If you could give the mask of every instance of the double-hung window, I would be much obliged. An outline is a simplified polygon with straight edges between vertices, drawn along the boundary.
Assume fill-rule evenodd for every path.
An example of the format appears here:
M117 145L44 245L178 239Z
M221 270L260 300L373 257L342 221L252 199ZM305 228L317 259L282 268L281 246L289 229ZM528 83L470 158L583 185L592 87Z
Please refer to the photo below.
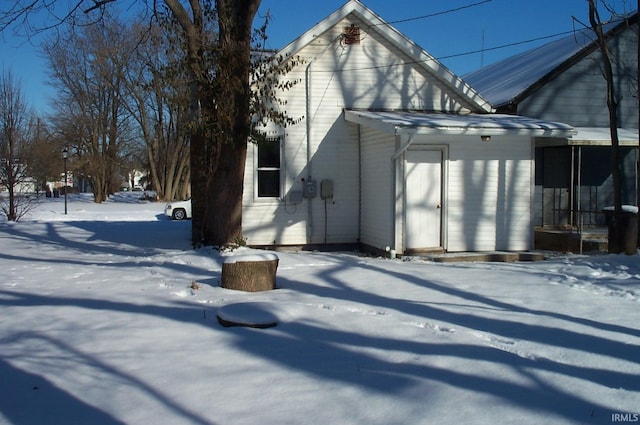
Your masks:
M256 194L257 198L281 198L281 137L270 137L257 142Z

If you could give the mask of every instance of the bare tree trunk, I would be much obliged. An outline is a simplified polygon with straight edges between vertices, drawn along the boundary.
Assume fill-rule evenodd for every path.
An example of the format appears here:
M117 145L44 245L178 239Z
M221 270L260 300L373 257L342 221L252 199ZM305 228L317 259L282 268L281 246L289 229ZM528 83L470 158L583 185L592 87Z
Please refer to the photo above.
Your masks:
M0 186L5 187L8 193L8 200L0 195L0 212L6 216L8 221L17 221L34 206L34 202L23 192L32 190L26 187L30 182L30 168L33 164L33 150L30 112L19 84L15 79L11 71L6 71L0 74Z
M10 221L16 221L17 217L16 209L15 188L16 187L12 184L7 187L8 191L9 199L9 206L7 216L7 220ZM14 177L10 176L9 176L10 181Z
M201 123L192 131L190 148L191 164L192 218L192 241L194 245L223 245L240 241L242 233L242 193L247 146L250 129L250 91L249 84L251 37L253 20L261 0L216 0L219 29L219 55L216 59L215 85L212 90L204 54L203 13L200 2L190 1L191 14L187 13L178 0L164 0L183 29L187 42L188 61L192 79L191 107L192 119Z
M182 29L186 42L187 62L191 78L190 99L190 119L191 123L190 140L190 155L192 206L192 242L195 247L205 242L204 227L207 202L207 184L210 159L208 157L207 144L210 139L202 125L197 124L202 121L207 122L211 117L211 112L212 99L207 95L210 84L208 78L204 50L204 20L202 7L199 1L190 1L191 13L187 12L180 0L164 0L166 4Z
M8 142L8 157L5 159L7 164L6 171L6 176L9 199L9 208L7 216L7 221L16 221L17 217L16 206L16 195L15 191L17 183L18 183L15 174L16 167L15 160L16 157L15 146L16 141L15 136L16 131L11 131L10 139Z
M205 161L206 155L206 136L201 132L193 132L191 136L190 149L191 182L192 200L192 242L194 246L199 246L205 242L204 230L207 200L207 183L208 177L206 172L208 168Z
M208 188L208 206L203 228L204 241L208 244L218 245L242 243L242 202L244 173L250 127L250 89L249 85L251 42L253 20L261 0L216 0L216 7L218 14L220 54L216 62L216 78L215 95L220 101L216 102L215 133L216 154L218 161L214 162L214 172Z
M611 140L611 172L613 185L614 199L613 227L612 237L608 242L609 246L609 252L615 253L619 253L623 251L624 241L624 227L619 225L622 221L622 197L620 163L620 155L618 131L618 115L613 73L611 59L611 54L607 45L607 41L602 28L602 23L596 6L596 0L589 0L589 20L592 28L596 34L598 43L603 57L603 65L604 77L606 81L606 98L609 115L609 119Z
M222 158L211 181L208 194L208 203L215 213L210 213L205 216L205 240L214 245L237 244L242 244L242 201L244 174L247 148L245 139L245 146L234 146L230 144L221 145L221 154Z

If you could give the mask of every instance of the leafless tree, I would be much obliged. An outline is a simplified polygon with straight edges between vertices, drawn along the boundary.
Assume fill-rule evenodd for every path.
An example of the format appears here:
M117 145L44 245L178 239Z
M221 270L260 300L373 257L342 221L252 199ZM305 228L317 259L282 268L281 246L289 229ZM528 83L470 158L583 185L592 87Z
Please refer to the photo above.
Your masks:
M180 0L164 0L166 4L180 26L185 39L187 66L191 83L190 110L192 123L190 146L192 205L193 212L192 227L192 240L194 244L223 245L240 241L242 237L242 195L248 136L250 132L250 90L249 83L253 21L261 0L215 0L215 7L218 29L214 52L206 30L207 17L214 13L212 2L200 1L190 1L188 11ZM215 56L212 69L210 60L213 52Z
M132 53L126 68L124 96L130 99L131 114L137 122L144 140L145 150L144 162L149 171L149 182L156 191L159 199L166 200L185 199L190 195L189 130L189 96L186 73L181 66L183 57L175 49L177 41L174 34L168 30L164 31L157 25L146 25L138 23L132 26L132 39L141 40ZM166 28L172 23L164 23Z
M127 57L126 45L129 41L118 22L106 17L102 24L75 28L64 33L65 43L59 38L53 39L46 44L45 51L49 61L53 84L58 90L58 99L55 104L55 113L52 120L59 135L66 140L72 155L73 170L86 176L90 182L95 202L103 202L120 184L121 177L117 173L121 164L123 147L134 139L131 124L131 117L124 105L121 93Z
M20 84L11 71L4 71L0 77L0 188L6 190L6 196L0 195L0 209L9 221L17 221L35 205L37 198L35 194L36 184L30 173L31 147L34 118L25 100Z
M622 193L620 163L620 152L618 130L618 93L616 93L616 88L612 64L612 57L603 28L603 24L599 14L597 0L588 0L589 12L589 23L596 36L596 41L602 55L602 70L606 83L606 101L609 114L609 122L611 141L611 172L613 187L614 202L613 223L613 233L610 233L609 244L609 252L618 253L624 251L624 233L625 229L620 225L622 214Z
M242 240L242 203L244 172L248 141L252 126L250 107L254 98L250 85L253 21L261 0L163 0L166 10L177 23L183 42L181 49L186 64L183 69L189 93L189 112L188 129L190 148L190 172L193 213L192 238L194 245L225 245ZM0 31L10 27L30 28L29 16L34 13L47 15L50 19L40 30L56 27L62 22L78 23L78 12L83 12L94 22L101 22L107 10L116 1L78 0L65 7L55 0L20 0L7 6L0 6ZM80 110L77 101L83 96L101 94L100 80L93 81L78 74L80 84L74 85L75 81L68 80L68 86L78 90L65 93L70 102L76 101L76 105L62 112L79 119L91 117L94 123L101 123L103 128L75 128L75 140L87 144L112 148L116 134L96 130L115 129L115 114L110 114L109 119L91 116L93 110ZM143 8L150 16L161 17L160 2L132 2L117 2L120 7ZM217 31L211 33L209 24L215 20ZM274 118L281 118L274 109L266 108L267 112L274 112ZM68 121L70 131L74 130L73 121ZM99 134L109 136L100 141ZM64 65L65 58L59 55L60 60ZM121 39L109 37L110 42ZM106 81L113 87L114 81ZM69 56L76 57L71 50ZM112 109L119 105L112 103Z
M29 175L37 181L36 191L47 190L46 183L52 181L61 181L61 174L63 171L63 166L62 153L63 145L59 144L55 137L51 132L48 124L43 118L36 118L31 130L30 152L28 165L29 171ZM51 190L54 188L50 187L47 189Z

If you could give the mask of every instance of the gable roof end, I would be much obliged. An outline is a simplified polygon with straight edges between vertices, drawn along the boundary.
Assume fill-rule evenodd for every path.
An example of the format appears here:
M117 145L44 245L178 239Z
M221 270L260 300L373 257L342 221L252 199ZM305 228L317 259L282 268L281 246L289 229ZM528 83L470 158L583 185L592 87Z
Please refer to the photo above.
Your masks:
M318 23L299 37L280 50L278 54L287 55L295 55L304 47L312 42L318 36L329 30L349 15L354 14L360 19L372 27L380 27L385 29L381 33L387 40L409 57L414 65L422 68L449 89L468 101L469 105L477 112L484 113L493 112L491 104L461 78L457 76L436 59L415 43L389 24L358 0L350 0L340 8L323 20Z

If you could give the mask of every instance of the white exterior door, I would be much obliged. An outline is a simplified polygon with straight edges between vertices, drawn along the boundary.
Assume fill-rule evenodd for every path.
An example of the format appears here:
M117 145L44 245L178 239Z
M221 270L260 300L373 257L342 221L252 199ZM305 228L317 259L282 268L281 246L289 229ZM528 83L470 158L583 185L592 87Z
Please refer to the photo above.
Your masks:
M441 231L442 227L442 184L443 152L439 150L407 150L405 158L405 231L406 249L412 250L431 249L438 249L442 247Z

